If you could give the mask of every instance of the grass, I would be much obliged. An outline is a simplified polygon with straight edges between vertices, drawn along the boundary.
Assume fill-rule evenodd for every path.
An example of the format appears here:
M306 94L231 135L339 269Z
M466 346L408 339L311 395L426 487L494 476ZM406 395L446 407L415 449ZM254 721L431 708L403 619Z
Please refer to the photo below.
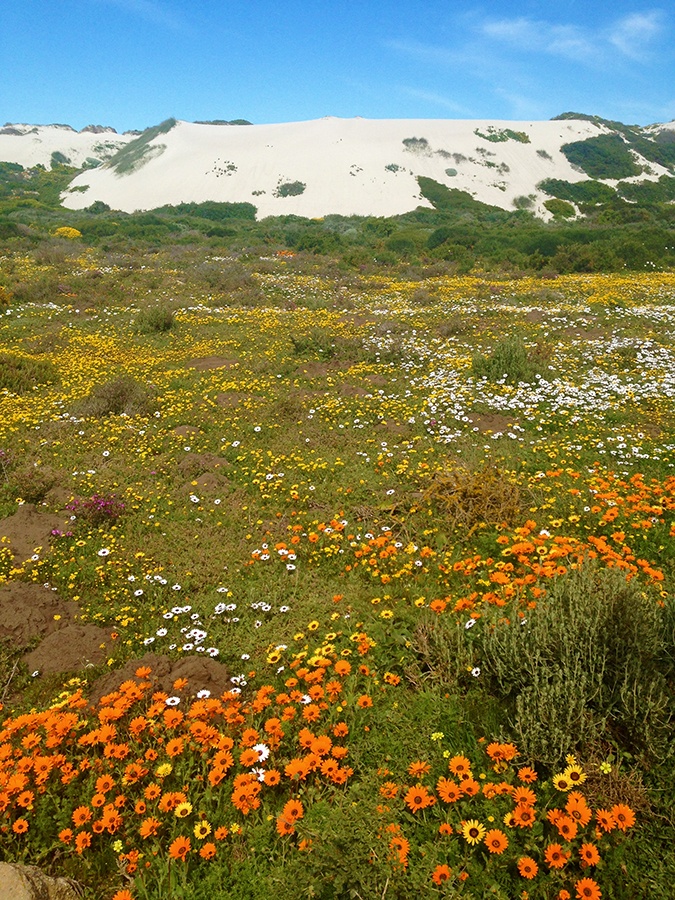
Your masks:
M16 791L0 814L3 859L29 861L79 880L87 897L110 900L127 886L134 899L233 897L409 897L413 891L432 896L551 898L589 876L611 897L667 897L673 877L672 722L668 715L675 665L672 592L675 491L671 361L672 275L560 277L555 283L435 274L422 279L321 272L301 259L210 259L188 248L162 249L141 262L130 249L110 257L73 247L55 255L8 254L12 311L0 321L0 355L31 374L0 398L1 512L8 517L26 499L43 511L77 516L33 559L13 561L0 543L0 579L48 584L79 607L81 620L115 632L104 667L33 679L11 647L0 652L0 690L4 696L0 770L49 753L62 754L43 794L27 761L29 800ZM209 662L241 695L220 689L205 705L182 686L112 689L94 713L81 704L98 679L153 651L179 664ZM580 766L579 788L592 811L630 806L636 825L595 834L596 818L566 841L545 813L566 808L570 792L556 788L573 754ZM533 771L534 827L503 822L516 806L508 793ZM477 784L453 803L442 800L443 778L460 782L448 763L464 755ZM503 832L509 845L502 854L466 840L462 821ZM271 750L259 766L279 772L279 784L258 782L242 755L252 741ZM260 805L245 811L234 803L235 780L250 787ZM545 864L552 842L572 853L561 871ZM185 816L160 808L162 795L185 793ZM602 863L582 870L580 844L597 844ZM522 856L532 856L540 870L531 882L517 868ZM418 808L408 794L420 784L436 802ZM221 750L234 757L221 778L213 773ZM517 755L503 761L485 752L514 744ZM57 302L41 292L43 284L66 285ZM150 326L162 309L170 311L172 328ZM109 775L114 782L99 805L97 780ZM156 835L138 832L147 818L158 819ZM302 816L288 819L287 802L301 801ZM191 840L185 860L176 855L178 837ZM71 816L81 806L92 816L77 827ZM116 737L98 731L105 722L115 723ZM311 770L288 775L300 758Z

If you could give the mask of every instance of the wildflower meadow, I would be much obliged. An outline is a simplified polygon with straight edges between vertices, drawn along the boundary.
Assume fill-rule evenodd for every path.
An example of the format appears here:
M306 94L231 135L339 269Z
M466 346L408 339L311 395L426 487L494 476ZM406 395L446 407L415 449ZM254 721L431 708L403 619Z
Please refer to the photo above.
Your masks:
M462 897L546 900L627 900L669 897L675 877L673 702L675 667L675 274L576 274L551 278L358 272L285 251L218 256L212 247L106 252L69 235L52 255L15 247L0 257L0 855L75 880L86 897L108 900Z

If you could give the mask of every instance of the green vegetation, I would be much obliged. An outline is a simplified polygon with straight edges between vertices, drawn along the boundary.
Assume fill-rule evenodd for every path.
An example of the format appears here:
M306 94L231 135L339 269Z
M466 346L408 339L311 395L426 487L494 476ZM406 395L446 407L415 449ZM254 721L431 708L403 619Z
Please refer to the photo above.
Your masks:
M291 182L283 182L279 184L274 192L274 196L280 197L298 196L305 192L306 187L305 183L298 181L293 181Z
M592 178L609 179L620 179L640 174L642 170L635 161L626 141L619 134L604 134L581 141L565 144L560 148L571 164L577 166Z
M178 124L174 118L170 118L156 126L149 127L137 138L133 140L120 149L105 165L113 169L120 175L129 174L135 171L151 158L163 153L164 145L157 145L151 146L151 142L160 135L168 133Z
M478 129L475 129L474 133L481 138L487 141L497 143L504 142L511 140L525 144L530 143L530 139L527 133L513 130L508 128L502 129L498 129L493 126L488 126L486 134Z

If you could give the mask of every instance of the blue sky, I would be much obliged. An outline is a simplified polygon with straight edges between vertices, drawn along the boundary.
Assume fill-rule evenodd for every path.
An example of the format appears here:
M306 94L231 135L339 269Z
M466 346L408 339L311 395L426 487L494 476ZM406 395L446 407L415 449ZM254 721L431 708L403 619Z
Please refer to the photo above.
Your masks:
M111 125L120 131L147 127L171 116L187 120L246 118L255 123L296 121L326 116L381 118L483 118L521 120L547 119L568 109L639 124L675 119L675 10L671 4L598 0L517 0L477 4L432 0L286 0L21 0L0 0L0 122L64 123L80 128L90 123Z

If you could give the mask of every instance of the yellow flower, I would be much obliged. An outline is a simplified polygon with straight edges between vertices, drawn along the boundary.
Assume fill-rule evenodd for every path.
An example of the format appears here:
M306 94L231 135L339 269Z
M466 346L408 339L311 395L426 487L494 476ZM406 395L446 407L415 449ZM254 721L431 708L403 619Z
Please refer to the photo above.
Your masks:
M202 820L196 824L193 830L193 832L196 838L202 840L208 836L211 832L211 827L207 820Z
M167 776L172 772L173 768L170 763L161 763L154 772L158 777L163 778Z
M319 627L319 622L315 620L314 620L309 623L308 622L307 629L310 631L314 631L318 629Z
M178 818L184 818L191 814L193 808L191 803L185 801L177 805L174 811L174 815Z
M469 844L477 844L481 842L486 834L486 830L484 826L476 820L468 820L462 825L461 830L463 836Z

